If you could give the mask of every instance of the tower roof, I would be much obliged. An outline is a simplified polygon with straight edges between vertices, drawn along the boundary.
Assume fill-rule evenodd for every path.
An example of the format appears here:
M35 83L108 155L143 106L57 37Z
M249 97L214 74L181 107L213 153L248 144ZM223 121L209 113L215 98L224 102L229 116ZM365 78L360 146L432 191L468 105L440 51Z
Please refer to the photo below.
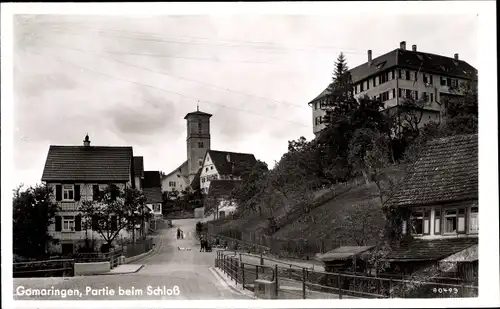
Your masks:
M213 115L211 114L199 111L197 111L189 113L183 118L186 119L191 116L205 116L209 118Z

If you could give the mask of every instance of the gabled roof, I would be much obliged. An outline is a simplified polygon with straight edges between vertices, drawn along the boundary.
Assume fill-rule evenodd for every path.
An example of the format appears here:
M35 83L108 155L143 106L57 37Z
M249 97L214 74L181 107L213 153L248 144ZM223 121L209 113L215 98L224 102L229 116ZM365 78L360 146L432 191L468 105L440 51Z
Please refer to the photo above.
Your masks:
M133 157L133 152L132 147L91 146L56 146L52 145L49 149L42 177L42 181L83 181L81 182L94 181L127 182L131 177L131 169Z
M200 178L202 170L202 168L199 168L197 172L193 178L190 185L191 189L195 191L199 189L200 189Z
M417 51L399 49L395 49L372 60L371 64L366 62L349 70L353 84L380 73L381 72L394 67L406 68L416 70L420 70L427 73L432 73L443 76L453 77L467 79L477 79L477 70L465 61L461 60L455 60L454 58ZM327 87L324 91L309 103L310 104L327 96L330 92Z
M152 188L143 188L143 192L147 200L146 204L155 203L161 203L162 201L162 195L161 188L159 187L154 187Z
M226 197L230 195L231 191L241 185L242 181L238 180L212 180L209 187L208 196L213 197Z
M208 153L217 170L220 175L231 175L229 174L237 175L242 172L242 171L253 167L257 162L253 154L240 153L221 151L211 150L207 150L205 157L205 160Z
M143 188L157 188L155 187L161 188L161 179L160 172L158 171L144 171L144 175Z
M199 111L195 111L197 112L193 112L186 114L187 115L183 118L186 119L191 116L207 116L209 119L212 115L211 114Z
M144 177L144 172L143 157L141 156L139 157L133 157L134 161L134 176L143 177Z
M415 206L473 200L478 200L478 134L470 134L434 139L427 143L420 157L415 163L406 176L403 182L394 194L386 203L387 206Z
M187 171L188 165L188 161L186 160L178 167L172 171L168 174L164 175L162 175L162 178L165 178L170 176L175 173L179 173L181 176L185 176L185 173L189 172Z
M469 237L459 238L453 237L451 238L446 238L431 240L426 240L416 239L409 243L404 243L399 246L393 248L385 258L385 260L402 262L421 261L429 261L440 260L473 246L478 244L478 237Z

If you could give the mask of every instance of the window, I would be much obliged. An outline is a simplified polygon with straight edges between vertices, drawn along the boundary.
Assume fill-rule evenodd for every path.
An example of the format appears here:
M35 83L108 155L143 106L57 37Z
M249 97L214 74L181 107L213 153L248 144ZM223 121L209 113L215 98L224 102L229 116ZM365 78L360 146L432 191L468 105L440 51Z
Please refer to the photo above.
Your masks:
M452 209L454 210L445 210L444 219L444 233L456 233L457 231L457 214L458 214L456 209Z
M453 88L457 88L458 86L458 80L456 79L451 79L451 87Z
M469 232L472 233L478 233L479 229L478 220L478 207L473 207L470 209L469 218Z
M434 94L432 93L430 93L430 102L433 102L434 100Z
M411 98L412 96L412 90L406 89L406 96L405 94L406 98Z
M415 100L418 100L418 91L416 91L414 92L415 98L414 96Z
M429 78L429 84L433 84L433 75L430 75Z
M72 185L63 185L63 201L73 201L74 199L74 186Z
M379 98L381 102L384 102L388 100L389 98L389 92L387 91L382 93L381 93Z
M201 159L198 160L200 168L202 165L203 167L203 159L199 158Z
M393 70L395 69L391 70L391 79L394 80L395 78L395 70Z
M424 102L428 102L429 98L428 93L427 92L423 92L423 97L422 98Z
M368 79L366 82L366 87L367 85L366 89L368 90L370 87L370 83Z
M357 94L358 90L357 92L357 85L355 85L353 86L354 94Z
M75 231L75 218L70 216L64 216L62 222L62 231L65 232L70 232Z
M155 204L154 207L154 212L160 212L161 211L160 207L161 209L161 204Z
M392 98L395 98L396 96L396 89L392 89Z
M384 73L379 76L380 84L387 82L388 72L386 72Z
M372 83L374 88L376 85L376 78L374 77L372 81L374 82Z
M406 70L406 74L405 72L406 76L405 75L406 79L406 80L410 80L411 79L410 76L410 71Z
M400 88L398 88L398 97L401 98L402 96L402 89Z
M428 83L428 78L426 74L423 74L423 81L424 83Z
M204 183L205 182L205 178L203 177L201 177L201 182Z
M448 88L449 87L451 86L451 78L447 78L446 80Z
M214 167L212 166L210 166L210 170L213 170Z
M418 81L418 72L415 72L415 75L414 80L417 81Z
M203 148L204 146L204 145L203 141L199 141L201 142L198 142L198 148Z
M360 85L360 92L363 92L364 90L363 83L365 82L362 82L358 85Z
M202 123L200 120L198 123L198 130L200 134L202 131Z
M440 85L442 86L446 86L446 78L442 77L440 79Z
M402 70L400 69L398 69L398 78L401 79L402 79Z
M439 210L435 210L434 223L434 234L438 235L439 234L441 233L440 229L441 225L441 211Z
M422 211L416 211L412 212L410 219L411 225L411 234L422 235L427 235L429 234L430 226L429 217L429 213L430 212L421 210Z
M207 173L209 169L210 168L206 167L206 171Z
M174 181L170 181L169 183L169 187L176 187L176 182Z

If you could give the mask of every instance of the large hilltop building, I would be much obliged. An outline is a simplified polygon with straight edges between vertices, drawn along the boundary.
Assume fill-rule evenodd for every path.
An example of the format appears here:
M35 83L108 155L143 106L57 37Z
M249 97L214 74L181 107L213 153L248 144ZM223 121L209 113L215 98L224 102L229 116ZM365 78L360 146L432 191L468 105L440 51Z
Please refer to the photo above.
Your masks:
M403 99L410 96L418 100L423 99L427 102L420 126L431 121L439 122L444 113L444 106L440 103L445 96L461 95L456 90L461 83L477 79L477 70L465 61L459 59L459 54L455 54L454 58L417 51L417 46L413 45L411 50L406 50L406 42L402 41L399 48L393 50L372 60L372 51L368 49L366 62L350 70L354 89L354 97L359 98L366 95L371 98L381 100L384 104L386 110L396 108ZM316 136L326 127L322 120L326 113L324 108L324 104L330 92L328 88L307 104L312 107L313 132Z

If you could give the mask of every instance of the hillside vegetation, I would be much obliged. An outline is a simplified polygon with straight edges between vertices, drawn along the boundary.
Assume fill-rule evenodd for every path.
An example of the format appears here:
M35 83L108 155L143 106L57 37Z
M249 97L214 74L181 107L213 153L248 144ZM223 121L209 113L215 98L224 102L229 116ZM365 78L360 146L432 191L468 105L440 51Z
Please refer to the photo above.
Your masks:
M395 112L389 115L382 111L384 104L378 99L366 97L354 99L351 79L343 55L337 61L334 76L329 95L320 102L327 112L323 121L327 126L315 140L308 141L303 137L289 143L288 150L271 170L261 161L242 174L243 184L232 191L231 198L238 204L238 210L234 217L213 221L214 232L268 246L276 253L307 257L313 254L326 251L340 245L367 245L396 240L402 237L397 214L385 210L384 203L390 196L400 181L404 181L405 170L417 160L422 149L427 141L434 138L458 134L477 133L477 91L473 83L462 84L458 90L465 95L452 97L445 102L446 107L444 120L439 123L430 122L422 127L423 108L426 102L408 97L404 98Z

